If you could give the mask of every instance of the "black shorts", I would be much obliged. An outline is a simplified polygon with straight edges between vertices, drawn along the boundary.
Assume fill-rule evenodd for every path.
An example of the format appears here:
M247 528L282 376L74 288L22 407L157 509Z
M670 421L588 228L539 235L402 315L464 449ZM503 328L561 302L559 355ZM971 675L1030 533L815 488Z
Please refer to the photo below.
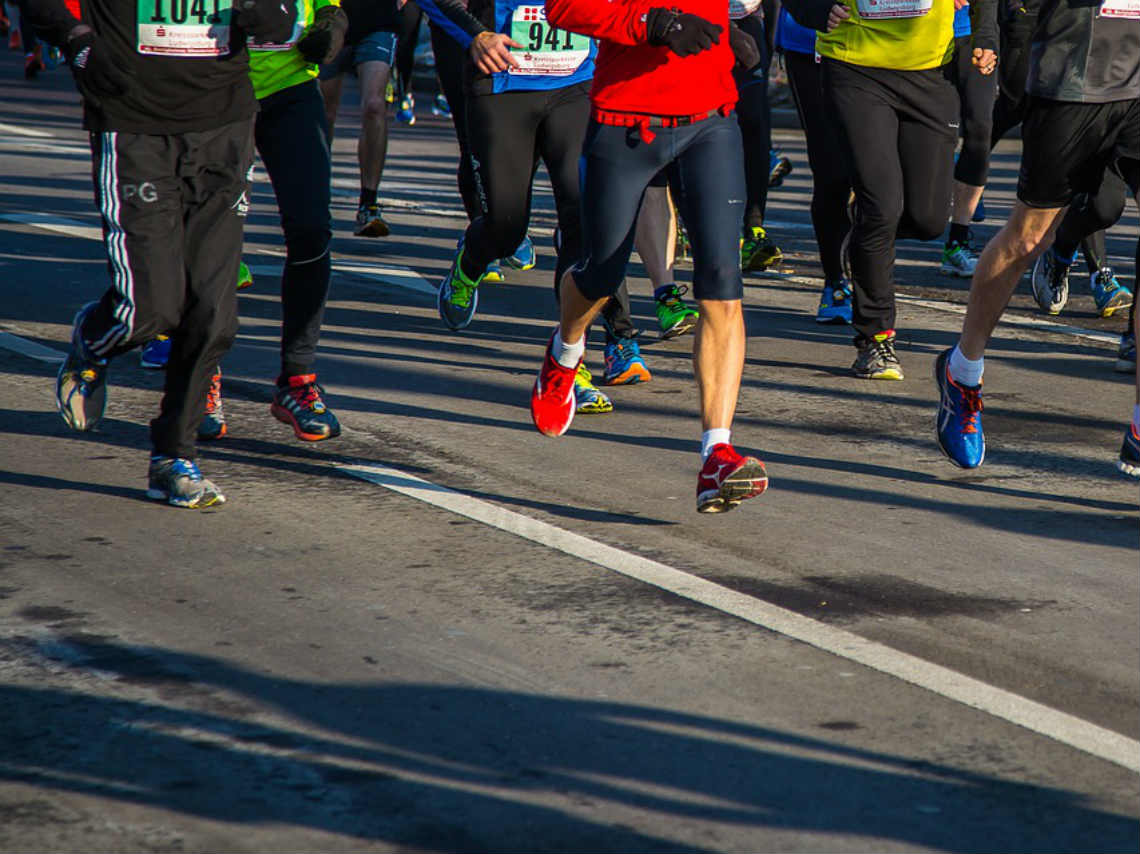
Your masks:
M1117 172L1135 195L1140 164L1140 99L1096 104L1053 101L1034 96L1030 98L1022 129L1023 149L1017 192L1018 199L1031 208L1060 208L1069 205L1076 195L1083 192L1096 194L1107 168Z

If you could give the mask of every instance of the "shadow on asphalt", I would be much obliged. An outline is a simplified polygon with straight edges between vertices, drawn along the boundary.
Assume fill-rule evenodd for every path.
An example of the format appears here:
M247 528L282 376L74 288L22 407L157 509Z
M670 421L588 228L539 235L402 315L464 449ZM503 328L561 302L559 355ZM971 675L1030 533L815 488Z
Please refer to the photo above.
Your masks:
M715 830L692 825L706 821L743 829L853 835L951 851L1135 851L1140 840L1137 821L1090 808L1075 793L964 771L947 762L917 761L760 726L642 706L472 687L398 683L312 683L246 670L221 659L123 645L80 633L45 651L70 667L152 690L159 699L139 701L50 688L2 686L1 778L59 791L74 792L238 824L279 823L437 851L699 851L717 848ZM639 811L643 828L666 822L689 823L690 838L708 839L708 849L671 838L667 829L655 832L610 822L624 811ZM17 637L1 646L7 656L42 656L45 650ZM815 722L822 731L859 730L858 712L853 719ZM296 724L264 721L262 708ZM605 806L606 819L590 815Z

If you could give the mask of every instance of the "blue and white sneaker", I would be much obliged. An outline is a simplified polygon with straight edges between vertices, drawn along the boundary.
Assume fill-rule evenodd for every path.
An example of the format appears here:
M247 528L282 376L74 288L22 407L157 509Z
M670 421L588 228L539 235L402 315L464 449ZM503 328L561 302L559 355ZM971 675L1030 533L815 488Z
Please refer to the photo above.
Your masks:
M509 256L501 260L512 268L524 271L532 269L536 264L536 255L534 247L528 234L515 251Z
M1116 278L1111 268L1104 267L1090 277L1090 286L1098 312L1103 317L1107 318L1118 312L1131 306L1133 298L1133 293Z
M851 324L852 320L852 289L849 281L841 278L832 282L825 282L821 294L815 322L832 324L841 323Z
M1135 371L1136 367L1136 343L1135 334L1130 331L1122 334L1118 347L1117 360L1114 366L1114 370L1121 373L1131 373Z
M409 126L413 126L416 122L414 94L408 93L400 100L395 115L396 121Z
M940 394L940 404L936 419L936 433L939 446L945 455L956 465L963 468L975 468L981 465L985 456L985 444L981 418L982 406L981 384L975 387L962 386L955 382L949 374L948 365L951 349L947 349L937 357L934 370L935 378Z
M179 508L196 509L224 503L225 497L214 483L204 478L193 460L152 454L149 468L147 497L153 500L162 501Z
M1131 422L1126 429L1122 446L1117 464L1118 470L1125 474L1134 478L1140 478L1140 438Z
M1036 302L1042 311L1051 315L1058 315L1066 305L1069 294L1069 270L1076 257L1075 253L1067 258L1061 256L1051 248L1043 253L1035 262L1031 275L1031 286Z
M93 429L103 417L106 407L106 383L107 361L93 355L82 338L81 328L84 320L97 304L93 302L84 306L74 317L71 346L57 374L56 395L57 408L68 426L75 430L86 431Z
M432 104L431 111L434 116L447 118L451 118L452 114L448 100L442 92L437 94Z
M649 382L652 377L642 356L636 338L617 338L606 343L604 349L604 362L603 385L622 385Z
M165 369L169 359L172 344L168 335L158 335L144 346L140 352L140 363L143 368L155 370Z

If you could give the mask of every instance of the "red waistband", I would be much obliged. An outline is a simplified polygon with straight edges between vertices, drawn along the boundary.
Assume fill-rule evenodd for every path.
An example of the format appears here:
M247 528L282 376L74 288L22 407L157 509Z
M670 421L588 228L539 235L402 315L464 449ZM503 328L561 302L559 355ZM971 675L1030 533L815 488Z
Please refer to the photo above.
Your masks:
M649 128L654 127L663 127L668 128L691 125L718 115L728 116L733 110L733 104L726 104L715 109L685 116L661 116L605 110L596 106L592 108L591 117L600 124L623 127L637 127L642 140L647 144L652 143L656 136Z

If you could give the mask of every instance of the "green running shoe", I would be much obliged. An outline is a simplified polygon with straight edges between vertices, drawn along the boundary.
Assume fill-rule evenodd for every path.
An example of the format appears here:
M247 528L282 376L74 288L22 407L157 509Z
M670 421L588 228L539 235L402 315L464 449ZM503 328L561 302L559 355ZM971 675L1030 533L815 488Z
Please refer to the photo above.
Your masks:
M754 226L749 229L751 235L743 240L741 246L741 268L743 272L759 272L767 270L781 263L783 259L782 251L771 241L763 227Z
M477 309L478 299L478 286L483 276L473 282L462 272L461 263L464 249L460 249L449 272L442 282L438 294L438 309L441 318L451 330L457 331L467 327L471 322Z
M243 290L253 286L253 277L251 271L243 260L239 266L239 270L237 282L237 290Z
M671 283L655 289L654 293L656 313L659 321L662 338L669 339L690 331L696 326L699 319L699 312L686 304L681 297L688 292L688 286Z

